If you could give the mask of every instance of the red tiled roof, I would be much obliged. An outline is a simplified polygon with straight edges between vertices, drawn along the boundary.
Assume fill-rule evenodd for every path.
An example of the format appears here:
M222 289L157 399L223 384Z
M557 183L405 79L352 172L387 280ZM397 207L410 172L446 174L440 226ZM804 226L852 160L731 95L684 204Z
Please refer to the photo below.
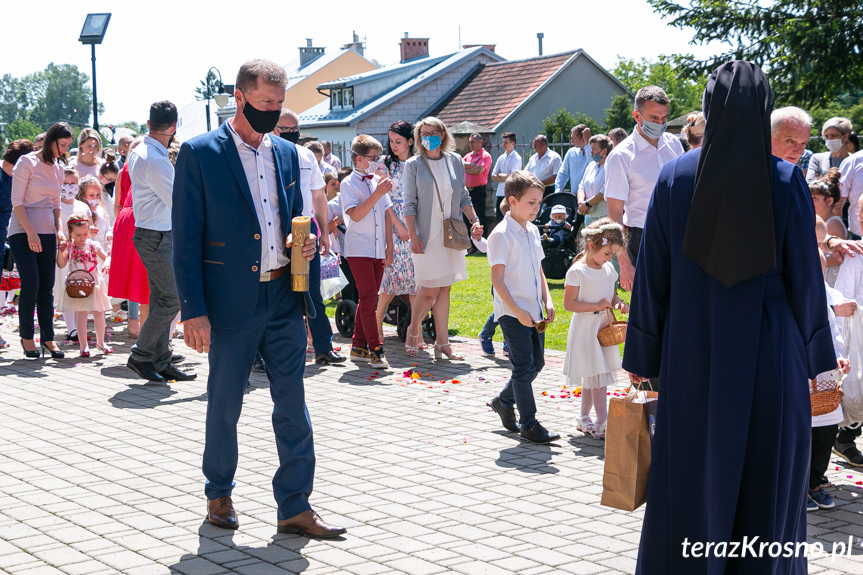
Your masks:
M468 121L492 129L527 98L572 57L575 51L565 53L516 61L492 63L483 65L473 74L467 77L464 82L431 113L449 126Z

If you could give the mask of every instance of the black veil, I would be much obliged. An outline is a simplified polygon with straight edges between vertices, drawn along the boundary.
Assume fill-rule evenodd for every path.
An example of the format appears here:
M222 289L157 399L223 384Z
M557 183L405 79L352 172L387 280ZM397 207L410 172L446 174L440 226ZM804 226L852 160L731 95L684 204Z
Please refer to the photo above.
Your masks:
M703 110L706 126L695 179L695 187L682 248L683 255L695 262L726 288L764 273L775 266L775 243L772 198L772 166L770 116L773 106L773 94L766 77L757 65L744 61L733 61L722 65L714 71L708 81L703 98Z

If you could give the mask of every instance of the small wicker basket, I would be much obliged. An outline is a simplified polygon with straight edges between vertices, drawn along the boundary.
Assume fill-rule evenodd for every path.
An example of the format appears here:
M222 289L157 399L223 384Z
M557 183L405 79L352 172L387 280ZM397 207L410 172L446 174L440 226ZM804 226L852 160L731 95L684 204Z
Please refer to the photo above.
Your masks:
M95 279L92 274L84 270L75 270L70 272L65 281L66 295L71 298L85 298L92 294L95 284Z
M841 385L842 373L836 369L819 375L810 381L810 396L812 416L818 416L828 414L835 410L840 404L843 393L841 389Z
M610 309L606 309L609 322L608 326L604 327L597 332L597 337L602 347L609 347L618 345L625 342L627 326L627 322L623 321L617 321L614 315Z

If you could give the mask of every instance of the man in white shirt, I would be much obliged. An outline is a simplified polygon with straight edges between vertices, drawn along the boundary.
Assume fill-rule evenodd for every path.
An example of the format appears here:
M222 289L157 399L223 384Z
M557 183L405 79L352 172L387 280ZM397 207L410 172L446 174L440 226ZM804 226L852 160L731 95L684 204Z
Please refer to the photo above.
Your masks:
M566 152L555 180L555 192L562 192L569 181L571 193L576 194L586 168L591 161L591 151L588 143L591 137L591 129L582 123L572 128L570 141L573 147Z
M323 147L324 154L323 159L324 162L333 167L336 172L342 168L342 164L339 158L331 153L332 151L331 142L324 140L320 142Z
M314 215L311 233L317 236L324 254L328 253L330 248L330 238L325 227L322 232L317 228L316 221L324 226L328 224L328 215L327 202L324 190L325 184L314 153L306 147L298 146L296 150L298 155L300 172L300 188L303 200L302 215L310 217ZM333 334L321 295L320 284L320 264L321 254L319 250L311 262L309 272L309 294L315 309L315 317L308 319L317 364L327 365L344 362L345 358L334 351L332 344ZM272 133L294 143L299 133L299 116L290 108L282 108L279 121Z
M516 139L516 135L512 132L506 132L502 134L502 143L505 153L498 158L492 171L491 180L497 183L495 205L496 221L500 222L503 218L500 205L504 197L505 187L505 182L508 175L514 171L522 169L522 160L519 154L515 151Z
M170 328L180 309L172 263L172 224L171 220L174 168L168 157L167 148L175 136L178 113L175 105L167 100L151 105L148 125L150 134L128 155L129 173L132 184L133 207L136 215L136 227L133 237L133 243L148 273L150 304L149 314L131 351L127 366L142 378L163 383L170 380L184 381L194 379L195 375L181 371L171 364Z
M525 169L538 177L545 187L544 197L554 192L555 188L554 184L562 162L560 155L553 151L548 149L548 143L545 135L540 134L535 137L533 141L533 146L536 153L531 156Z
M620 286L627 291L631 290L641 237L648 205L661 169L669 161L684 153L680 140L673 135L665 133L668 117L669 100L665 92L657 86L648 86L639 90L636 96L633 114L636 124L633 133L611 151L606 162L606 191L605 195L609 217L627 229L627 249L618 255L620 267Z

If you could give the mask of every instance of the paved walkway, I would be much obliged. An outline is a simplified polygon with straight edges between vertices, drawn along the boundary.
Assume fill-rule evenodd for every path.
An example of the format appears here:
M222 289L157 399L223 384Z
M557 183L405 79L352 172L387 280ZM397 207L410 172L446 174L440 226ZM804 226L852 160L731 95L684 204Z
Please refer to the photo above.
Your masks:
M205 507L200 467L204 436L206 361L176 340L177 350L187 355L182 366L198 372L197 382L145 385L123 366L132 341L123 336L123 324L113 324L116 355L77 360L77 349L65 345L69 359L25 362L17 345L14 316L0 321L0 333L14 345L0 354L0 374L5 396L0 404L0 572L18 574L273 574L516 574L524 575L633 573L643 509L629 514L600 506L604 442L577 434L574 422L579 400L562 391L561 354L552 351L536 388L540 421L563 436L554 446L525 444L501 430L497 416L486 407L508 374L506 361L482 357L475 342L455 339L467 362L436 362L426 354L415 360L401 353L396 337L386 339L393 370L376 372L369 368L307 366L306 393L315 433L317 472L312 503L325 519L350 528L343 540L321 541L274 533L276 516L270 482L277 462L270 422L271 405L265 377L253 374L240 423L240 460L234 497L242 526L235 533L214 528L203 522ZM833 542L863 537L862 473L833 458L829 473L838 509L809 514L810 541ZM855 557L810 561L810 573L863 573L863 549ZM403 375L413 365L423 376L418 380Z

